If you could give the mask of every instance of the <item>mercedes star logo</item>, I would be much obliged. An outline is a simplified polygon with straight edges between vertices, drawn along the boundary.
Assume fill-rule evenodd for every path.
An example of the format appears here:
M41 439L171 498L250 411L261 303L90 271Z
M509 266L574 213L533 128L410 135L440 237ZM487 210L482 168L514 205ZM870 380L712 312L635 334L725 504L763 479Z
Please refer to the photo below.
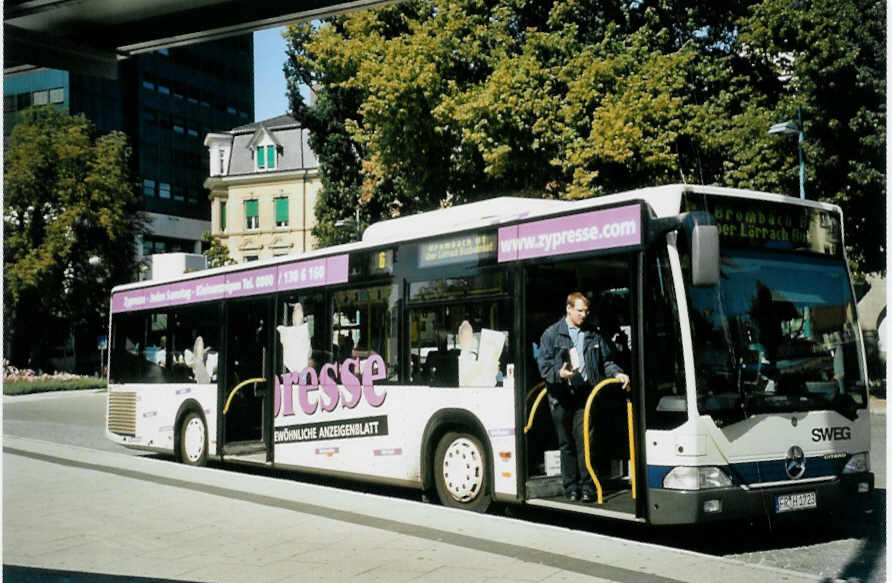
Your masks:
M792 479L799 479L804 475L806 467L806 459L803 451L799 446L795 446L790 447L787 453L785 463L785 470L788 476Z

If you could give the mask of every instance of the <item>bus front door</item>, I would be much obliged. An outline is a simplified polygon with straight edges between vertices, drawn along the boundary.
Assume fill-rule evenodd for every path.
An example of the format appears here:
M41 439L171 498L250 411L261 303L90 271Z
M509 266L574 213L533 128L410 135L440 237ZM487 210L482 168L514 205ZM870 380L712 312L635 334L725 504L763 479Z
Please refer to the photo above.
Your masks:
M269 424L269 400L271 381L269 374L270 311L270 301L264 300L229 301L226 306L226 345L225 368L221 379L220 406L223 422L223 452L226 457L247 457L251 461L268 462L268 438L266 428Z

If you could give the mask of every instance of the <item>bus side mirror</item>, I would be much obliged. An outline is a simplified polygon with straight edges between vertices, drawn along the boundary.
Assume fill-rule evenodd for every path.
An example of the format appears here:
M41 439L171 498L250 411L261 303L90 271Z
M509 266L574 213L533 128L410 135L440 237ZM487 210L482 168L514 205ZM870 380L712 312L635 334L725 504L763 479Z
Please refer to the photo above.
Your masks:
M678 231L686 247L690 248L691 270L691 278L693 286L704 287L719 285L720 279L720 261L718 228L712 215L704 211L685 212L677 216L661 218L651 218L648 224L648 243L654 243L671 231Z
M700 287L716 286L720 281L719 235L717 225L695 224L690 232L691 254L692 285Z

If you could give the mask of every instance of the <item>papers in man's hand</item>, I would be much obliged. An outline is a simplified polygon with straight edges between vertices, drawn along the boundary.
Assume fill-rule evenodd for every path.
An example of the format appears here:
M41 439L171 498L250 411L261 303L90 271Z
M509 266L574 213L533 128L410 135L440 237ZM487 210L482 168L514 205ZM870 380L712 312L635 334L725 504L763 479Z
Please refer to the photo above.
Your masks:
M570 365L573 371L581 371L581 362L578 351L575 346L569 349Z

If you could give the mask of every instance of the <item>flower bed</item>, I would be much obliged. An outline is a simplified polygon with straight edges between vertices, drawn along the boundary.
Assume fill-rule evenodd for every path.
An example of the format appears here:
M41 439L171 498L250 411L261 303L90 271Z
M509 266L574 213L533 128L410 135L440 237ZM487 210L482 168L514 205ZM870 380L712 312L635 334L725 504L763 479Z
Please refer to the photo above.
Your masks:
M3 381L3 395L18 395L42 392L66 390L80 390L106 388L107 384L104 378L77 375L68 373L38 374L34 371L29 369L17 369L4 362Z

